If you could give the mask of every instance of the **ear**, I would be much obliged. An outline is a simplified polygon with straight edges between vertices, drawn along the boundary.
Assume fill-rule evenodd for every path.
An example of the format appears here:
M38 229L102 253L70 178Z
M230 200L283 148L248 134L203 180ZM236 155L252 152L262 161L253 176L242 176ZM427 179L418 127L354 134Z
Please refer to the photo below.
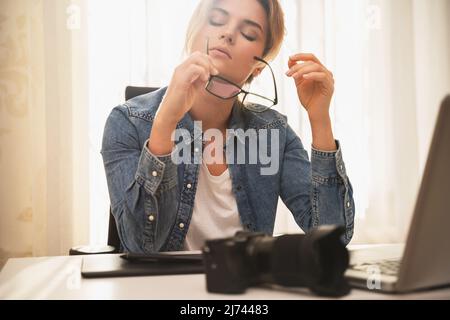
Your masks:
M252 76L255 78L256 77L262 72L263 68L257 68L253 71Z

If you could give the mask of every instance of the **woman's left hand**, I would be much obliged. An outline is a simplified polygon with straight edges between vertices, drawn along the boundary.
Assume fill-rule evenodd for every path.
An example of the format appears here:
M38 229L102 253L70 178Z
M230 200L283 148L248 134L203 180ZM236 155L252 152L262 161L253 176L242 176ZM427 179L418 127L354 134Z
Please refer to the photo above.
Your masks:
M298 96L301 103L307 111L310 119L310 121L320 121L326 119L328 119L331 100L334 92L334 81L333 74L312 54L300 53L290 57L288 64L290 70L285 74L289 77L292 77L295 81ZM304 61L304 63L296 63L300 61Z

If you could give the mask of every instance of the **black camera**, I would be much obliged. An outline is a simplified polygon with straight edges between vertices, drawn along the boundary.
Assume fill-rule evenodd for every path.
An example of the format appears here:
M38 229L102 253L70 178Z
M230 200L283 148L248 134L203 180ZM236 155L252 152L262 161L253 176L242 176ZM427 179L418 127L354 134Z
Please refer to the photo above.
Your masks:
M306 287L316 294L326 296L342 296L348 293L350 289L344 275L349 263L349 253L340 238L346 230L340 226L321 226L310 231L305 235L301 234L285 235L274 237L259 233L240 231L233 237L206 241L203 251L208 291L216 293L236 294L245 292L248 287L262 285L278 285L288 287Z

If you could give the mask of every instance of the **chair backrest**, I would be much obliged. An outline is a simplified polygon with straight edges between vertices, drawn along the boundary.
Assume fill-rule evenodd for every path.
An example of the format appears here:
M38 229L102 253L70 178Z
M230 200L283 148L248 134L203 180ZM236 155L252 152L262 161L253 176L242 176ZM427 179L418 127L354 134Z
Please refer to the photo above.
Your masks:
M108 233L108 245L115 247L118 252L120 249L120 240L117 229L117 225L114 217L110 208L109 224ZM125 100L127 101L135 97L155 91L159 89L158 87L138 87L128 86L125 91Z
M158 87L140 87L128 86L125 91L125 99L126 101L138 96L149 93L155 91L159 89Z

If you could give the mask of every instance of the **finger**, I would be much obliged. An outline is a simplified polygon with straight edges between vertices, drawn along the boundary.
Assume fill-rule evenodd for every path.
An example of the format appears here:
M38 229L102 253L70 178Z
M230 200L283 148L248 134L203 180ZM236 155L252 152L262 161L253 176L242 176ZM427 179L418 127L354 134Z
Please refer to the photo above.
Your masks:
M210 74L217 75L219 72L215 67L213 63L212 58L203 53L200 52L196 52L191 55L190 62L201 66L205 68Z
M288 67L291 68L294 66L300 64L296 62L297 61L291 60L289 58L288 63Z
M200 64L196 62L193 62L192 66L193 65L197 66L201 68L204 74L204 75L203 79L207 79L204 81L207 81L209 79L211 75L217 75L218 73L219 72L211 71L207 66L206 68L204 64Z
M314 54L310 53L299 53L291 56L290 55L289 61L295 62L300 61L313 61L321 65L323 65L320 61Z
M327 74L322 72L310 72L312 73L305 74L304 73L303 78L307 80L312 80L324 83L327 83L331 85L331 82Z
M287 74L290 77L294 77L292 78L298 79L302 78L303 75L306 74L313 72L321 72L326 74L326 71L322 66L315 63L301 68L298 71Z
M196 64L191 64L187 70L186 75L187 76L190 83L193 83L199 79L200 79L204 82L208 82L210 74L202 67Z
M219 71L214 64L213 58L207 55L203 55L205 56L201 57L202 61L205 61L209 67L209 72L213 75L218 75L219 73ZM207 60L202 60L205 58Z
M217 71L210 61L209 57L206 55L198 51L195 51L184 63L184 67L189 68L190 65L195 64L202 67L210 73L215 75Z
M307 62L303 63L300 63L296 64L289 69L286 73L287 76L291 76L295 73L304 69L308 67L316 65L317 67L318 65L314 62Z

